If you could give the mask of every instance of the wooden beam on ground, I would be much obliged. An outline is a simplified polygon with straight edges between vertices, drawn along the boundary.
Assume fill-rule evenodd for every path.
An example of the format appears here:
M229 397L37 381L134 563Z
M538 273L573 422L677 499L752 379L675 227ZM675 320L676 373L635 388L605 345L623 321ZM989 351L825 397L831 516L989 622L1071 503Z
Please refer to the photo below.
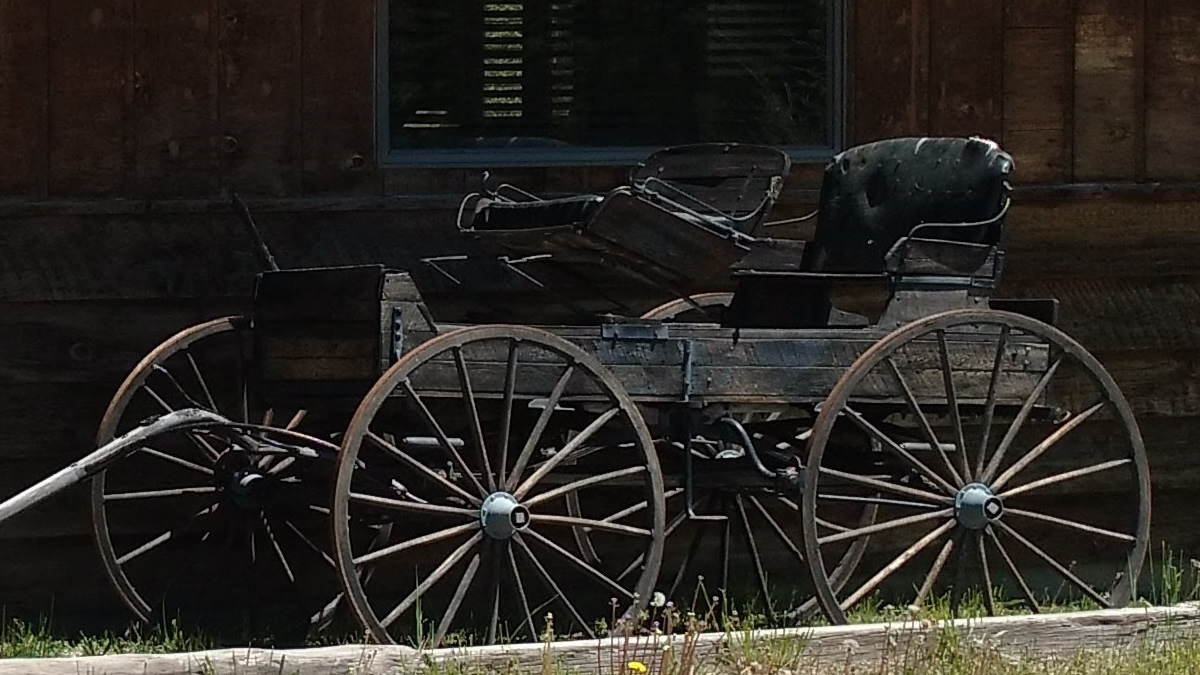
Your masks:
M721 656L756 653L789 655L806 669L835 665L879 663L890 655L919 655L919 650L936 648L940 638L956 631L963 644L998 650L1007 658L1069 655L1081 650L1120 649L1145 643L1195 639L1200 633L1200 606L1193 604L1170 607L1138 608L1046 615L1026 615L946 622L904 622L734 633L707 633L688 637L588 640L553 643L419 651L403 646L352 645L291 650L229 649L180 654L116 655L70 658L0 660L0 675L57 675L137 673L145 675L191 675L195 673L258 675L289 673L302 675L446 672L618 673L626 670L627 661L640 660L652 672L661 672L663 655L690 652L695 660L709 663Z

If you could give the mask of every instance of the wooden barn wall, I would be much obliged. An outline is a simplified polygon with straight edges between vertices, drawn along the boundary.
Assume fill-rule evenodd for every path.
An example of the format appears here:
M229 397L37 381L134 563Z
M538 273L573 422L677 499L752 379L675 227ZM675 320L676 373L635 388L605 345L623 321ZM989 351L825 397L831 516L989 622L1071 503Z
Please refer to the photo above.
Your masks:
M224 192L233 187L248 198L280 262L287 266L377 262L404 267L424 255L458 251L452 218L457 199L478 176L474 170L383 169L378 163L374 122L374 0L0 0L0 467L0 498L12 494L88 451L103 409L125 372L148 350L176 330L211 316L245 309L256 264ZM1004 295L1061 298L1063 325L1110 368L1142 417L1157 491L1156 533L1192 551L1200 544L1188 519L1168 507L1178 490L1199 485L1190 443L1200 432L1200 31L1200 3L1189 0L851 0L847 73L849 144L906 134L980 134L997 139L1016 156L1017 202L1010 218ZM90 546L85 490L75 489L0 527L0 603L11 612L117 608ZM553 167L499 172L532 190L602 190L622 180L622 168ZM822 166L799 165L777 214L802 214L813 207Z

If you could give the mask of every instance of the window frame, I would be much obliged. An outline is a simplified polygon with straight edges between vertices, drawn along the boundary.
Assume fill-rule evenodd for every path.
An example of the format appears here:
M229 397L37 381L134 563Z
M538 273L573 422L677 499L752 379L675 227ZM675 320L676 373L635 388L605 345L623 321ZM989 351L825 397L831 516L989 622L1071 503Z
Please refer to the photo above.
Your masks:
M375 0L375 139L379 164L383 169L442 168L502 168L576 166L632 166L660 147L606 146L559 148L487 148L396 150L391 147L389 6L391 0ZM827 119L831 144L780 146L796 163L825 161L844 148L846 125L848 0L830 0L828 30L832 37L827 47L827 81L829 85Z

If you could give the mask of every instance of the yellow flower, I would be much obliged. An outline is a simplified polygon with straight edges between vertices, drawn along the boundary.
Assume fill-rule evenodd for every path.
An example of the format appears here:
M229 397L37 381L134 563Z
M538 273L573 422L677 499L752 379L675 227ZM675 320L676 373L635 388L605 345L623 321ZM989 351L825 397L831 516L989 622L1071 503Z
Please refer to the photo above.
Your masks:
M640 675L644 675L648 670L647 666L643 663L639 661L632 661L627 664L629 670Z

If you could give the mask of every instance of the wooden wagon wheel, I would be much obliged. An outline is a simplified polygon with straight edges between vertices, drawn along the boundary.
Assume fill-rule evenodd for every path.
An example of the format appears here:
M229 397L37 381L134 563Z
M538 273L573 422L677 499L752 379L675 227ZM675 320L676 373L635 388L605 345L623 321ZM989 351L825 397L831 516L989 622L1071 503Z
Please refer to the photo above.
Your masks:
M93 479L91 495L93 531L106 575L126 606L143 621L156 621L177 611L210 612L226 626L230 617L266 622L268 629L298 630L310 621L327 621L339 591L330 544L327 507L338 446L324 439L331 436L307 411L256 410L246 387L244 355L249 353L249 321L242 317L218 318L184 330L159 345L132 370L114 396L100 424L97 440L101 445L153 415L188 407L210 409L241 425L164 433Z
M360 404L343 441L333 509L338 562L352 609L373 638L381 642L415 642L432 647L468 637L478 643L539 639L546 613L552 612L554 633L594 636L601 632L594 622L633 617L648 605L660 565L664 524L663 481L648 430L637 407L606 367L577 346L540 329L511 326L474 326L451 331L416 347L385 373ZM367 554L347 536L353 521L394 524L391 545ZM377 572L368 590L353 573L353 566L370 562ZM579 551L579 536L586 531L595 549Z
M1109 373L1082 346L1056 328L1019 314L982 309L944 312L901 327L863 353L832 390L815 423L809 447L803 504L805 549L823 610L835 624L847 622L846 611L882 590L884 599L902 592L901 576L910 569L916 607L923 606L949 576L950 611L961 615L964 592L975 586L988 615L1002 610L994 591L1005 590L1035 613L1047 599L1118 608L1130 602L1146 552L1150 513L1150 482L1142 438L1130 407ZM825 562L838 547L868 537L874 540L862 567L868 570L841 589L829 583ZM837 502L865 493L880 496L881 520L866 527L824 528L817 519L836 522Z
M731 487L700 489L692 498L692 509L698 514L716 519L690 521L683 487L666 491L667 515L665 551L683 550L683 558L670 570L665 569L658 586L671 597L703 584L707 591L726 591L726 601L738 604L750 597L760 603L768 621L774 623L787 616L792 622L806 622L820 610L812 585L797 578L796 568L805 569L802 538L793 524L801 516L797 497L775 491L755 493ZM783 440L797 447L789 453L799 452L803 436L794 432L784 439L767 438L753 432L755 423L774 422L780 419L779 411L740 411L729 414L731 419L748 430L749 441L766 448L772 440ZM734 439L710 439L693 445L693 451L706 461L739 460L745 456L744 442ZM663 303L640 317L672 323L700 319L694 306L683 298ZM844 584L858 564L868 542L864 539L847 548L829 572L834 586ZM691 300L703 307L728 307L734 294L724 291L691 296ZM859 527L873 523L878 506L865 504L860 514ZM715 540L717 545L713 555L700 555L703 544ZM735 585L746 593L729 593Z
M645 312L640 318L648 320L688 320L696 322L706 319L710 321L718 321L720 316L710 308L722 308L729 307L734 294L730 292L711 292L692 295L686 298L680 298L666 302ZM702 314L697 310L697 306L706 310Z

